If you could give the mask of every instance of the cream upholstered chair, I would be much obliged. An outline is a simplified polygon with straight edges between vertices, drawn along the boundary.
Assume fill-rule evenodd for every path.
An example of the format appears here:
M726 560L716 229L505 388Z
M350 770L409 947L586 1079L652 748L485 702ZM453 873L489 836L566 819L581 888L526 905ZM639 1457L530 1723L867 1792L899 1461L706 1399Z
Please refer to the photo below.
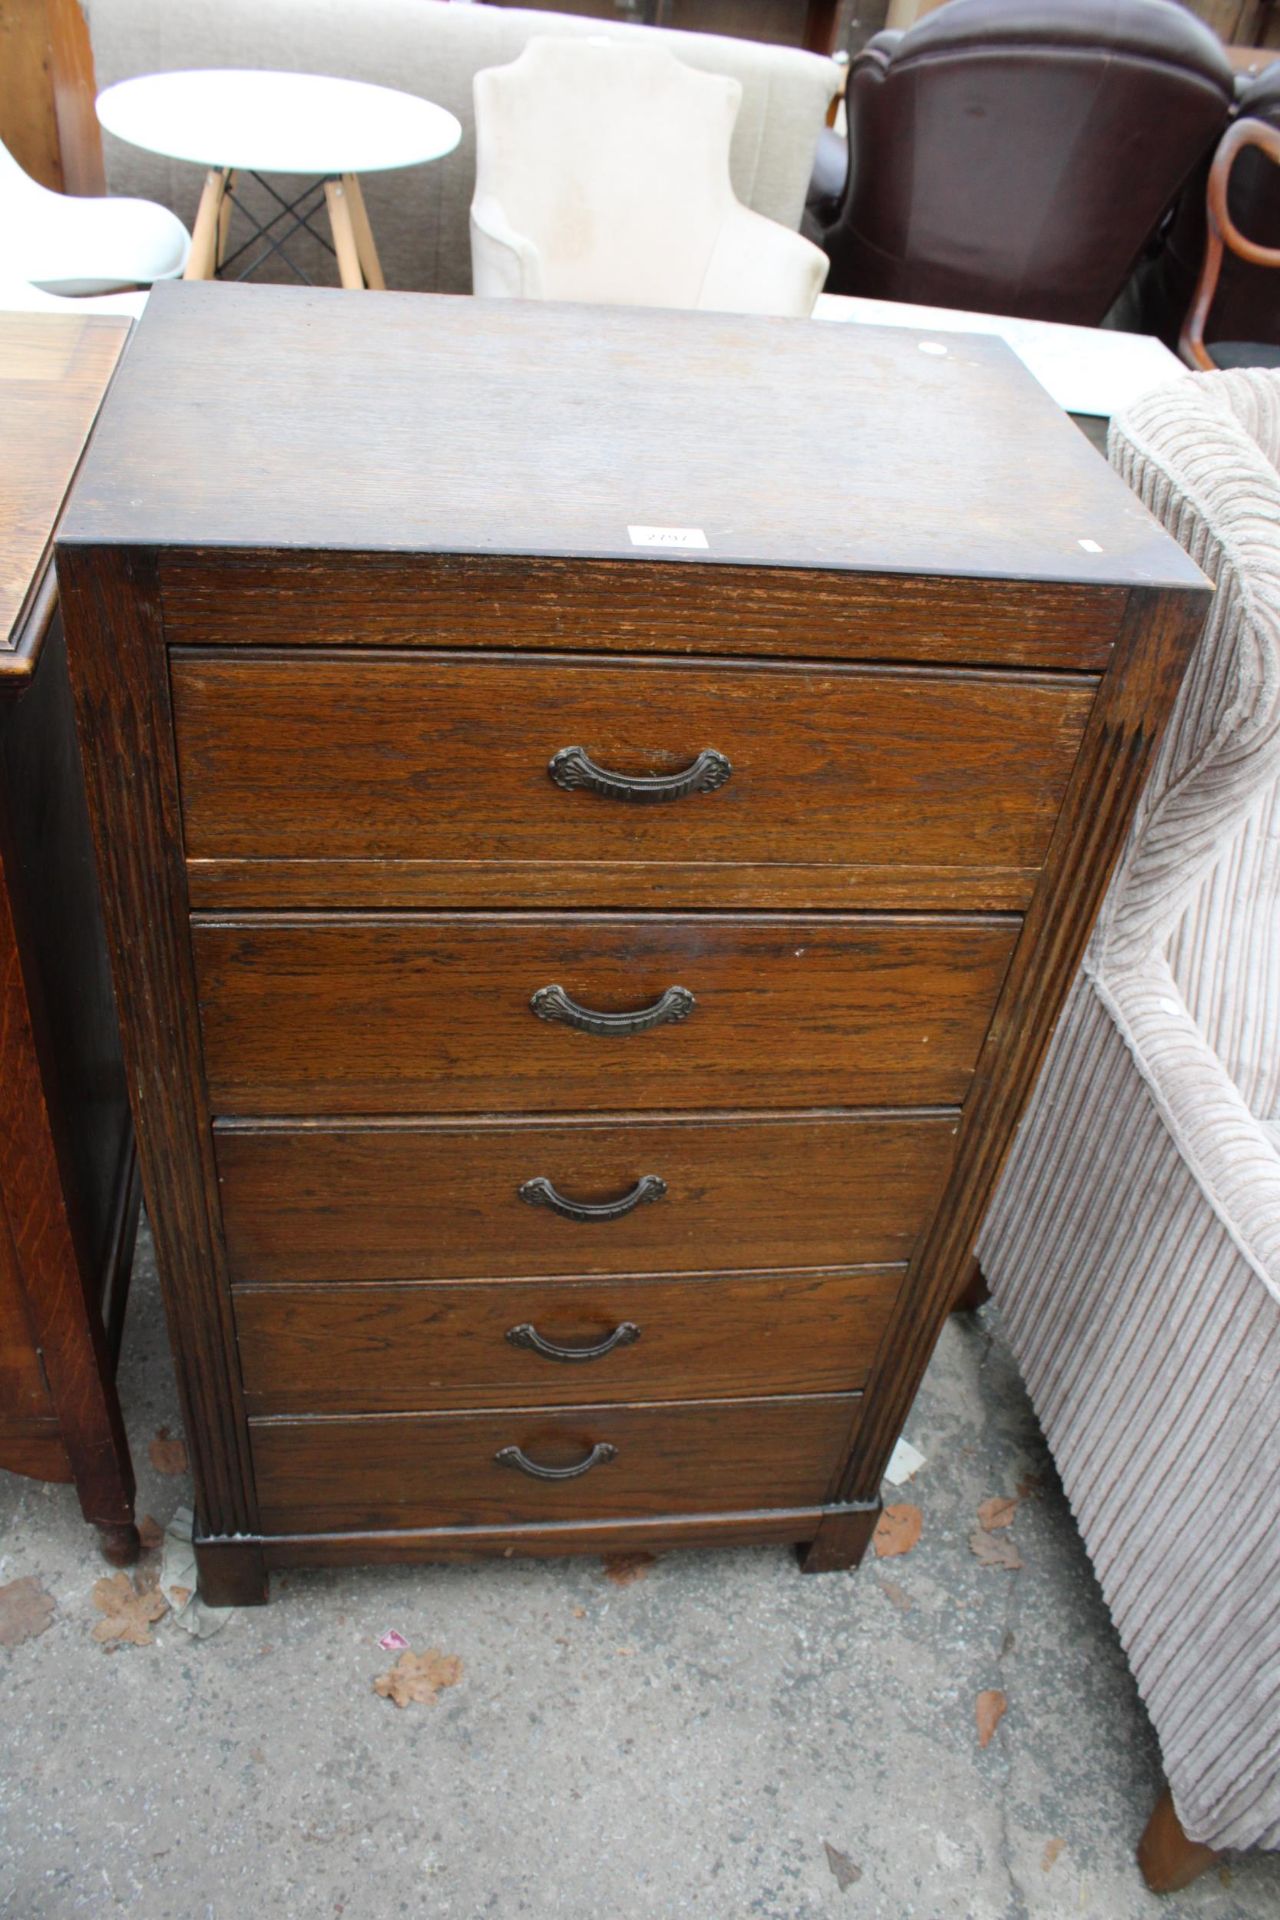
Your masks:
M112 294L182 276L191 240L181 221L165 207L144 200L68 196L48 190L30 177L0 142L0 269L8 280L24 281L51 296L92 296Z
M475 294L809 316L826 274L826 256L800 236L739 204L729 180L729 145L742 94L737 80L688 68L660 44L534 37L513 64L474 76L478 168L470 221Z
M1218 586L1207 625L977 1249L1159 1741L1169 1786L1139 1850L1150 1883L1162 1890L1187 1881L1219 1848L1280 1847L1280 930L1280 372L1202 374L1148 396L1111 427L1110 459Z

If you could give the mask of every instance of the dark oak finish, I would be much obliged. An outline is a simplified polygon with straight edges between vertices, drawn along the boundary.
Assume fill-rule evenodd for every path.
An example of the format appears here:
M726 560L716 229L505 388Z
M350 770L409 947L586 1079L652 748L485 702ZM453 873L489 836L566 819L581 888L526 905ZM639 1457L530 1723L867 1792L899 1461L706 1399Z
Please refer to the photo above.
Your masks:
M860 1389L883 1334L906 1268L866 1268L843 1272L612 1279L419 1287L378 1285L246 1289L235 1296L246 1406L251 1414L360 1413L597 1403L611 1400L694 1399L777 1393L817 1394ZM625 1327L635 1334L598 1359L572 1361L550 1358L507 1337L522 1326L533 1326L541 1339L572 1350L605 1342Z
M857 1395L768 1398L353 1418L261 1419L249 1423L263 1524L270 1531L481 1525L728 1512L750 1506L790 1508L818 1505L824 1498L858 1399ZM596 1446L614 1446L617 1454L576 1478L554 1481L534 1479L494 1457L507 1446L518 1446L535 1463L557 1469L579 1464Z
M1201 576L997 342L859 332L764 320L385 297L359 312L342 294L194 287L156 291L79 487L63 553L76 682L141 1139L197 1475L200 1581L210 1598L261 1600L269 1567L765 1540L797 1544L809 1571L853 1565L874 1533L883 1468L967 1267L973 1238L1155 749L1207 599ZM547 761L567 746L634 783L701 765L714 789L647 806L552 784ZM696 529L707 546L632 546L632 527Z
M622 1107L823 1106L869 1102L952 1104L963 1098L1017 935L1017 920L911 917L440 916L318 916L197 921L193 933L210 1102L218 1114L575 1111ZM553 982L590 1008L618 1012L647 1007L676 984L694 993L696 1006L685 1021L622 1038L585 1034L532 1014L530 996Z
M420 899L433 880L436 902L453 903L459 866L493 869L492 904L524 904L523 876L552 850L566 900L592 900L598 863L633 864L650 903L700 904L700 867L752 867L738 891L772 906L774 866L808 866L815 905L846 906L850 868L887 868L904 891L918 869L948 868L955 905L972 878L979 902L1025 907L1046 848L1093 699L1092 680L884 669L585 659L581 656L309 653L219 654L175 652L171 666L187 854L194 861L219 863L218 884L200 891L213 904L229 862L251 862L256 902L272 903L276 863L306 864L311 905L347 904L356 863L414 862ZM577 744L612 773L672 776L712 746L733 769L720 789L648 806L554 784L547 770L554 755ZM468 898L480 899L485 873L471 874Z
M50 557L55 525L92 421L128 332L127 323L61 315L0 315L0 1468L75 1483L83 1514L101 1529L103 1550L116 1565L138 1557L133 1520L134 1480L114 1378L138 1212L135 1157L67 673L65 648Z
M630 1117L541 1121L286 1125L222 1124L214 1131L228 1269L232 1282L438 1281L574 1274L705 1273L711 1260L721 1270L840 1266L906 1261L931 1214L948 1172L958 1124L954 1112ZM646 1173L659 1175L667 1189L662 1199L607 1222L580 1223L521 1201L520 1188L531 1179L548 1178L571 1199L600 1203L627 1193Z
M832 660L1089 670L1105 668L1126 607L1123 590L995 579L929 578L753 565L735 568L731 614L718 570L670 560L632 564L488 554L358 554L177 550L161 555L160 577L167 631L174 646L504 649L518 643L536 650L755 656L790 655Z

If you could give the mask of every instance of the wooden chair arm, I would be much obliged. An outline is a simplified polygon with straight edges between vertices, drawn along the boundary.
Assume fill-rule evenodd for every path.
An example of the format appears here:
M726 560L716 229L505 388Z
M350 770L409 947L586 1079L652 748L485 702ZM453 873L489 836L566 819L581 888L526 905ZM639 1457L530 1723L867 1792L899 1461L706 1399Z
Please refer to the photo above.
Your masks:
M1246 117L1233 123L1220 140L1210 171L1206 199L1206 247L1200 275L1179 340L1179 350L1186 363L1195 369L1214 370L1215 364L1204 343L1204 330L1220 276L1224 245L1249 264L1280 268L1280 248L1264 247L1242 235L1232 219L1228 207L1229 180L1237 157L1247 148L1256 148L1280 166L1280 130L1260 120Z

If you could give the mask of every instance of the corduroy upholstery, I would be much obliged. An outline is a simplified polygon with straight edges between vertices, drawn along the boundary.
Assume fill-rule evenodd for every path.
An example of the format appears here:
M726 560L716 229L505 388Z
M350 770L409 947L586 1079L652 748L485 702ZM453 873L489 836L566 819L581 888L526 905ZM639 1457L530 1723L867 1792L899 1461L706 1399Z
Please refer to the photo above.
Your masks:
M1280 372L1201 375L1150 395L1111 427L1110 459L1218 586L1207 627L977 1249L1162 1749L1175 1806L1188 1836L1219 1847L1280 1847L1280 1181Z

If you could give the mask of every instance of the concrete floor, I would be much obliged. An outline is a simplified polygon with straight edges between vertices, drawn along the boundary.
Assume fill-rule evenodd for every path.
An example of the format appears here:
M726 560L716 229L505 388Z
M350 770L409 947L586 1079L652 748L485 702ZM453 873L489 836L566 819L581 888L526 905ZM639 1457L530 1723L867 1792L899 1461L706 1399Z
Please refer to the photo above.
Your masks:
M0 1475L0 1583L33 1574L57 1602L50 1630L0 1656L4 1826L0 1841L0 1914L36 1920L127 1910L139 1920L238 1920L271 1912L296 1920L519 1916L590 1920L692 1915L717 1920L884 1916L885 1920L1250 1919L1280 1913L1280 1856L1247 1856L1164 1902L1144 1892L1131 1853L1159 1782L1155 1744L992 1311L948 1328L907 1432L928 1462L902 1494L924 1510L916 1549L849 1574L803 1579L782 1550L672 1555L621 1587L593 1560L293 1575L278 1579L270 1608L240 1612L204 1643L161 1620L152 1646L107 1651L93 1641L92 1584L106 1572L70 1492ZM150 1437L177 1418L150 1253L142 1246L121 1382L140 1472L140 1510L166 1521L190 1488L149 1465ZM462 1679L433 1704L398 1709L371 1688L391 1660L376 1644L387 1630L463 1659ZM1044 1488L1021 1504L1011 1533L1025 1565L1018 1573L981 1566L968 1547L979 1502L1031 1476ZM975 1736L976 1695L1000 1688L1009 1710L985 1751Z

